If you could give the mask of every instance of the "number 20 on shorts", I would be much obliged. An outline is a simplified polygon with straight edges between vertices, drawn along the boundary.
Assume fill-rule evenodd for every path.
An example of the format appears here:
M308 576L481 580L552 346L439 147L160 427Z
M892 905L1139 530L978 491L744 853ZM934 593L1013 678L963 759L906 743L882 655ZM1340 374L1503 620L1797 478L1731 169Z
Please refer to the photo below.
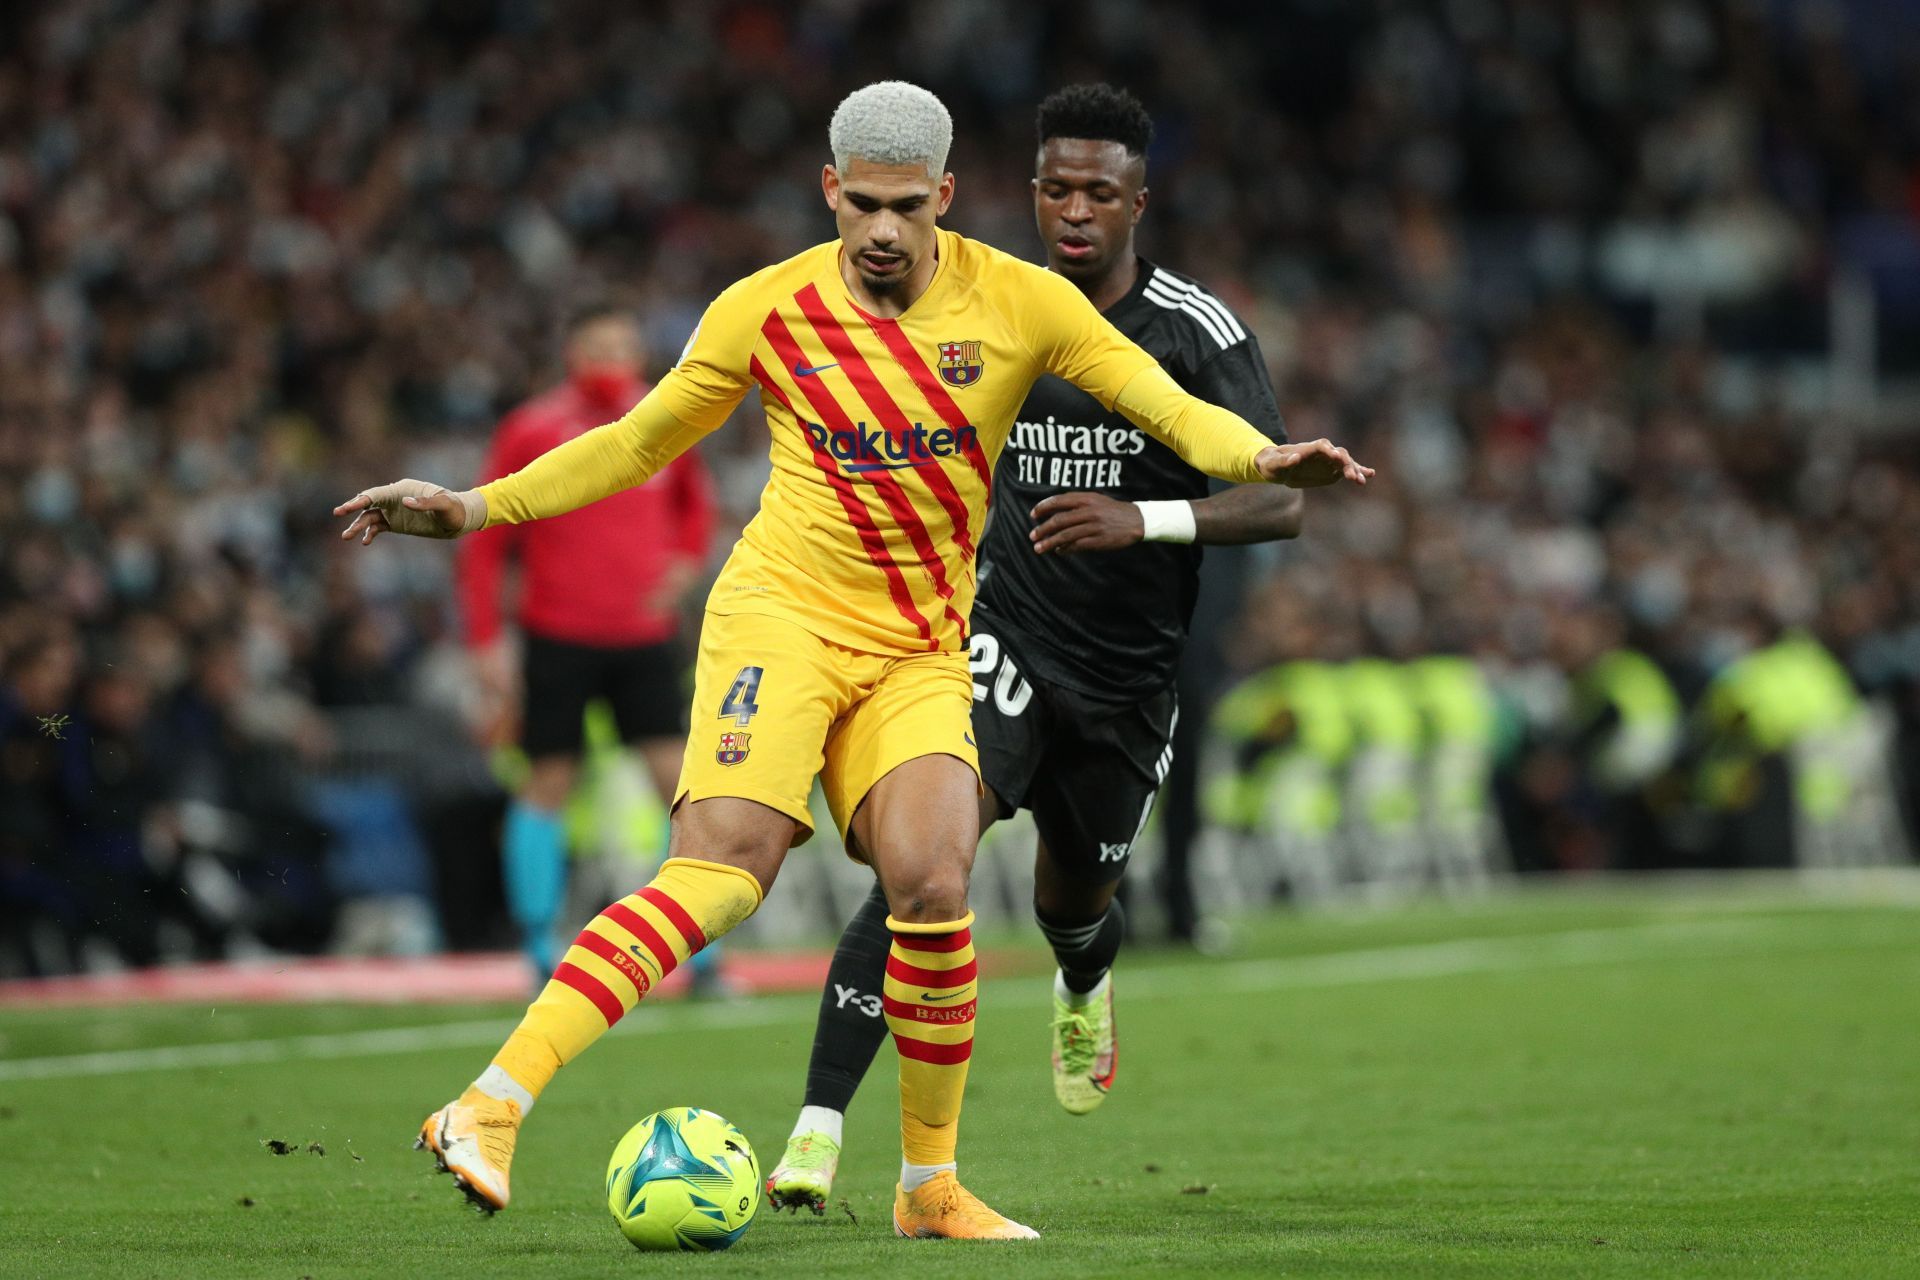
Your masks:
M995 636L977 631L971 638L969 665L973 675L984 677L991 675L999 668L992 691L997 706L1006 716L1018 716L1025 710L1032 697L1032 688L1017 670L1010 654L1003 656L1002 647ZM976 702L984 701L990 692L985 684L975 680L973 687L973 697Z

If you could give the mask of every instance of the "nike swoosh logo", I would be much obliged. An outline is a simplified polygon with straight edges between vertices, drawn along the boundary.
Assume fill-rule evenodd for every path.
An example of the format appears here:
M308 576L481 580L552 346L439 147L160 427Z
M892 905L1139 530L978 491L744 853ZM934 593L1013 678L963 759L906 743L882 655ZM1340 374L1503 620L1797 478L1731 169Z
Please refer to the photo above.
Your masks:
M929 1002L936 1002L954 999L964 993L960 992L954 992L944 995L934 995L923 990L921 1000Z
M977 745L969 732L963 732L963 737L968 745L977 747Z
M793 370L796 377L802 377L814 375L826 370L838 367L838 362L809 367L796 363Z

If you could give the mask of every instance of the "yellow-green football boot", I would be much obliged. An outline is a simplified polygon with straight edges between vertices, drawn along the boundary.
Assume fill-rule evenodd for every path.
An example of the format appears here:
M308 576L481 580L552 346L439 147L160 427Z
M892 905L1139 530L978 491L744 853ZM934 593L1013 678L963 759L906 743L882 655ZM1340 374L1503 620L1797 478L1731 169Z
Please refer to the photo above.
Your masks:
M1069 1003L1063 981L1056 979L1052 1033L1052 1064L1054 1091L1061 1105L1071 1114L1086 1114L1101 1105L1110 1090L1117 1071L1117 1040L1113 1007L1113 981L1109 973L1081 1006Z
M767 1180L766 1193L773 1210L809 1208L817 1215L823 1214L837 1169L840 1147L827 1133L811 1130L792 1136L779 1163Z

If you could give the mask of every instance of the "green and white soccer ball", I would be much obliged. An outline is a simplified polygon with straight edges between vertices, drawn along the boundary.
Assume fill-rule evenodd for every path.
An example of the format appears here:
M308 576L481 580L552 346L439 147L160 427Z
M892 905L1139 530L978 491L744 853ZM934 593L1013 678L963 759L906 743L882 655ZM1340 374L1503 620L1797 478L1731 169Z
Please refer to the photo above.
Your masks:
M650 1250L718 1251L731 1247L745 1231L758 1207L761 1174L746 1136L718 1114L696 1108L668 1108L647 1117L634 1126L617 1145L607 1170L608 1207L624 1236L639 1249Z

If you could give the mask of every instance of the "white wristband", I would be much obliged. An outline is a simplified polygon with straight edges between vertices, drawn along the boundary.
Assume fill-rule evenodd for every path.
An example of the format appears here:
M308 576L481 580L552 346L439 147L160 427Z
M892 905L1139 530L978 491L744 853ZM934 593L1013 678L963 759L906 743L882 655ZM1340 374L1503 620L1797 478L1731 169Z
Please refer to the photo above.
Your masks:
M1193 543L1197 535L1196 519L1191 502L1184 500L1136 501L1142 515L1144 528L1143 540L1148 542Z

